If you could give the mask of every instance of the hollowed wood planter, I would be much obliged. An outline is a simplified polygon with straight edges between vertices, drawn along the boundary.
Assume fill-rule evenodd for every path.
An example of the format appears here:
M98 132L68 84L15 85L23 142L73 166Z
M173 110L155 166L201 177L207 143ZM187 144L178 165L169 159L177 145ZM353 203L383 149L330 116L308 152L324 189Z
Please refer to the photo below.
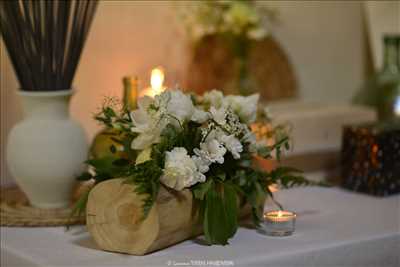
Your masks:
M185 190L178 192L161 187L156 201L145 220L141 220L143 214L141 208L143 196L135 193L133 185L128 184L124 184L123 179L113 179L101 183L95 186L90 193L87 205L87 228L99 247L104 250L109 251L126 253L136 255L143 255L172 245L182 241L196 236L202 234L202 225L199 223L197 209L190 190ZM244 206L239 214L241 218L247 217L251 211L250 206Z

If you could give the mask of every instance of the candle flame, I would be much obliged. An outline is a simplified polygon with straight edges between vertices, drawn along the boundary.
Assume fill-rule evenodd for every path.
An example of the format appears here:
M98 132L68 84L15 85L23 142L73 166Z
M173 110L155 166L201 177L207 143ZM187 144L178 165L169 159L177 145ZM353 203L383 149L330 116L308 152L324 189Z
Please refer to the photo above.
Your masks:
M163 92L164 90L163 83L165 78L163 69L161 67L157 67L151 71L151 78L150 82L152 90L154 95L157 95Z
M282 211L280 210L279 209L277 217L282 217Z
M278 191L279 189L278 190L278 185L276 184L272 184L268 186L268 190L269 189L271 193L274 193Z

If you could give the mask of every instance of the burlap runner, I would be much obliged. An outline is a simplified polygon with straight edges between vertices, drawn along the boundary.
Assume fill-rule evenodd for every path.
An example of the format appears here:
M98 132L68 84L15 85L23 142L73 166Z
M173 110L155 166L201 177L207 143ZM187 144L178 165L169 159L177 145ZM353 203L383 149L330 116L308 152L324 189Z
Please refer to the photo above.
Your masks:
M31 206L24 193L18 187L14 187L10 188L0 188L1 193L0 196L0 226L23 226L27 227L48 226L61 226L81 224L85 223L85 216L76 217L70 217L71 207L58 209L42 209Z

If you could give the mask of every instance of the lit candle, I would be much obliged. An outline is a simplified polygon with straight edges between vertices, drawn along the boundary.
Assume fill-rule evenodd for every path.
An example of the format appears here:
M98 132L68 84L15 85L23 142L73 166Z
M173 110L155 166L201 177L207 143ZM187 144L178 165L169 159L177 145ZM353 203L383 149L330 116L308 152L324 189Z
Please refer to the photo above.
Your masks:
M166 89L163 85L165 77L163 69L161 67L157 67L151 71L150 83L151 87L146 88L142 90L141 91L139 97L148 96L153 97L162 93Z
M278 185L276 184L272 184L268 186L269 191L272 193L274 193L278 191L279 189L278 190Z
M273 236L287 236L293 233L295 229L295 224L296 216L295 212L278 210L279 211L269 211L264 213L264 221L261 229L265 234Z

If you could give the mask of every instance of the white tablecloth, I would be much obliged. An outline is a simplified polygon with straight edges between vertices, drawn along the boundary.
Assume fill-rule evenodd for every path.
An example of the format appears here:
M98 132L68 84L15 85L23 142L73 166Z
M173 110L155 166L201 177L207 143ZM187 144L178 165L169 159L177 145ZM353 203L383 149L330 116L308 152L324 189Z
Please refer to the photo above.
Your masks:
M63 227L45 228L1 228L1 266L169 266L316 266L400 266L400 196L377 198L333 188L323 188L312 187L287 190L277 192L277 199L288 209L295 210L298 214L295 234L290 237L268 237L250 229L240 228L228 246L205 246L195 240L190 240L146 256L132 256L100 251L82 227L74 227L66 232Z

